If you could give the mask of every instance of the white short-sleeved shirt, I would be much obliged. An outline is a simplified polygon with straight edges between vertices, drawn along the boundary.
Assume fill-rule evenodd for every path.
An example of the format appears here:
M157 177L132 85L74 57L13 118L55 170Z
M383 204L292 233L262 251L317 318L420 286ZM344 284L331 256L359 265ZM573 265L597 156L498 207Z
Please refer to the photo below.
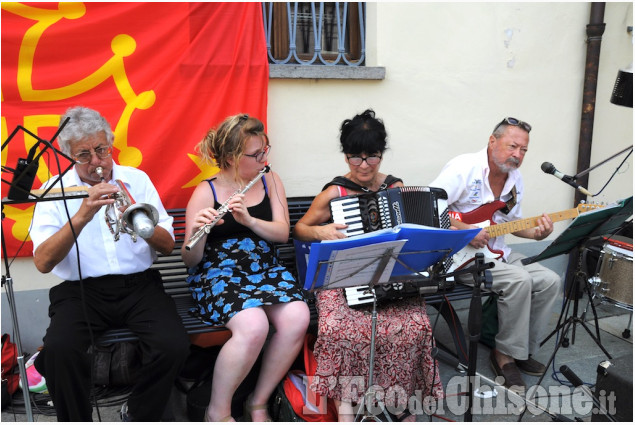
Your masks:
M487 154L487 148L478 152L460 155L452 159L444 166L439 175L429 186L443 188L448 194L448 210L463 213L471 212L482 205L495 201L496 199L489 184L488 176L490 171ZM516 187L516 204L507 215L497 210L491 218L494 223L508 222L522 218L521 205L524 189L522 176L519 170L515 169L509 173L499 200L505 202L512 198L512 189ZM499 250L504 253L503 257L505 260L512 250L505 244L504 235L491 239L488 245L493 250Z
M156 259L156 251L142 238L138 236L136 242L132 241L131 235L122 232L118 241L114 241L113 236L105 220L105 205L95 215L77 237L77 242L62 261L53 268L52 273L64 280L79 280L79 273L76 246L78 246L82 278L97 277L109 274L129 274L143 271L150 267ZM173 218L167 214L156 189L145 172L132 167L122 166L113 163L112 180L108 183L115 184L115 180L121 180L136 203L148 203L155 207L159 214L159 221L157 225L163 227L174 237L172 224ZM34 211L32 228L30 234L35 251L38 246L60 230L79 209L84 198L67 200L68 216L63 201L47 201L37 203ZM62 177L63 187L86 186L73 167ZM55 181L56 177L44 183L43 188ZM54 187L60 187L59 181Z

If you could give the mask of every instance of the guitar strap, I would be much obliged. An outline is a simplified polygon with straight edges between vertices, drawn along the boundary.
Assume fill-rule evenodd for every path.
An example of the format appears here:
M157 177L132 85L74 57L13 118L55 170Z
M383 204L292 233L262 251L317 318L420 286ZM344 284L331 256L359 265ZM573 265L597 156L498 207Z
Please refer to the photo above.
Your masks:
M507 201L505 202L506 206L505 207L500 209L501 212L507 215L516 205L517 203L517 193L516 186L514 186L511 191L511 198Z

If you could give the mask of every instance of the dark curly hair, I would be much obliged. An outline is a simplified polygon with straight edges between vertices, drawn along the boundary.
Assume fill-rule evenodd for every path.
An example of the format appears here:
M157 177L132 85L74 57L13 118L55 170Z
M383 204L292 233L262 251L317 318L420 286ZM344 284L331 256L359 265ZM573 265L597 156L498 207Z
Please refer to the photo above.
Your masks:
M340 135L341 151L346 154L358 154L365 153L370 154L378 152L383 153L387 148L387 134L382 120L375 117L375 112L371 109L367 109L362 113L357 115L351 119L347 119L342 122L340 130Z

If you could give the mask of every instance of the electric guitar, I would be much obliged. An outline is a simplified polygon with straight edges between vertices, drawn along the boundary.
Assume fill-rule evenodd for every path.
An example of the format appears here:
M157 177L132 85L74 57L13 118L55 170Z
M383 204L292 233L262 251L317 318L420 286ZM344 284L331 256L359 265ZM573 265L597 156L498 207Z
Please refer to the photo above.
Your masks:
M462 222L486 229L492 238L530 228L537 227L537 220L543 216L534 217L496 224L491 220L494 213L499 210L505 207L507 203L500 201L496 201L483 205L467 213L462 213L450 212L450 216ZM461 269L474 260L477 253L483 253L486 260L489 259L500 259L503 255L503 251L492 249L488 246L478 249L468 245L453 255L453 264L450 271ZM554 223L560 221L574 218L583 212L603 207L602 205L592 204L579 204L578 207L554 213L548 215Z

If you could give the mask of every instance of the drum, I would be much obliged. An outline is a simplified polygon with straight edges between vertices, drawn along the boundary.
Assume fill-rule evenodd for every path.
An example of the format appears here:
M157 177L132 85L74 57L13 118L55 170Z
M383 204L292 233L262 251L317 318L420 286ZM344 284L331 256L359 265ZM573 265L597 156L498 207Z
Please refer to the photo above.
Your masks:
M633 292L633 257L632 244L629 250L628 245L616 243L610 239L604 246L601 252L599 267L600 267L599 274L600 281L599 288L599 293L605 299L619 307L628 309L632 311L633 301L632 302Z

